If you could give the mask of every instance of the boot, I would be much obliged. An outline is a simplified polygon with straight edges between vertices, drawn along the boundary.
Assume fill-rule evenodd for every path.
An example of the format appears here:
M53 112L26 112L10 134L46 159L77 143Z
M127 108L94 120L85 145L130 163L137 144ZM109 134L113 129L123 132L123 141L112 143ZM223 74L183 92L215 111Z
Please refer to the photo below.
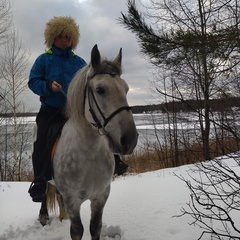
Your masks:
M32 201L35 202L41 202L45 199L47 190L47 182L44 177L40 176L38 176L31 184L29 189L28 192L32 198Z
M128 167L128 165L123 162L120 158L119 155L114 154L115 162L115 169L114 174L117 174L118 176L122 175L127 171Z

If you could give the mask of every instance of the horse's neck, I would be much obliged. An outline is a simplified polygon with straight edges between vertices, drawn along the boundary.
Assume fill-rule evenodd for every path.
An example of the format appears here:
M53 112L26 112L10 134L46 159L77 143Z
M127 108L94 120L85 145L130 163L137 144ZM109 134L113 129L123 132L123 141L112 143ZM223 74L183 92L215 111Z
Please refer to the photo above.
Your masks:
M81 121L77 121L70 119L67 121L66 126L67 128L71 128L75 129L75 131L80 133L86 137L87 136L92 136L96 139L101 137L99 133L98 128L95 127L91 124L84 118L82 118Z
M89 160L86 161L91 161L91 158L96 159L96 154L98 156L97 157L101 157L102 161L96 163L101 165L103 161L107 164L112 161L111 158L112 154L109 148L107 139L104 135L100 135L97 128L89 124L76 122L70 120L65 124L62 135L64 139L62 140L63 142L63 148L66 143L72 147L69 148L79 151L79 155L83 155L88 156L84 158Z

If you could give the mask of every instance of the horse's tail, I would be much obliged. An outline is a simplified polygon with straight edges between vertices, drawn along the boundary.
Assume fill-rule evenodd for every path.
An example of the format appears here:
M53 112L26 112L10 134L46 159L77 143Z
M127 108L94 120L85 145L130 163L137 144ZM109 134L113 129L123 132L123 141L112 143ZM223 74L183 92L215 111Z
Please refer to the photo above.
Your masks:
M47 207L50 212L52 212L56 213L57 204L56 191L56 187L50 183L48 183L47 198Z
M59 220L61 221L69 218L68 213L67 213L65 208L64 207L63 201L59 194L57 194L57 191L56 186L50 183L48 183L47 200L47 208L50 212L54 212L56 214L57 211L56 210L57 206L59 206Z

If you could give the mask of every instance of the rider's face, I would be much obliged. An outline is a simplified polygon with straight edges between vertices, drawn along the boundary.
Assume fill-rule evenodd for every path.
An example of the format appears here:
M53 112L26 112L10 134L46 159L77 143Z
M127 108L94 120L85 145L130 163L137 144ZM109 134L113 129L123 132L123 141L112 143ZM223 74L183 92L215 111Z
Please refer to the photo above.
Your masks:
M70 37L66 35L63 35L61 32L61 34L57 36L54 40L54 45L59 48L61 49L65 49L71 47L72 45L72 41Z

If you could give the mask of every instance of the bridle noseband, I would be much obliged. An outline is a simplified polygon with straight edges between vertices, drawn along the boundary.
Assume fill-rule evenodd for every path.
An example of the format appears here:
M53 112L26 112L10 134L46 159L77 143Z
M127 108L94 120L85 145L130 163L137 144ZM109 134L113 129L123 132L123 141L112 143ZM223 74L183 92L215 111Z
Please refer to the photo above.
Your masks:
M126 110L129 111L131 110L131 107L127 106L123 106L119 108L112 113L107 117L105 117L105 116L98 104L96 99L93 93L93 90L88 86L86 86L88 92L88 96L89 110L95 123L91 125L98 127L97 128L100 130L101 128L106 135L106 131L104 129L111 119L115 116L122 111ZM103 125L97 117L92 107L90 99L90 95L91 96L93 100L95 105L96 105L97 109L104 121ZM118 73L114 72L105 71L103 72L97 72L93 75L90 77L92 78L97 75L100 74L109 74L112 76L120 75Z

